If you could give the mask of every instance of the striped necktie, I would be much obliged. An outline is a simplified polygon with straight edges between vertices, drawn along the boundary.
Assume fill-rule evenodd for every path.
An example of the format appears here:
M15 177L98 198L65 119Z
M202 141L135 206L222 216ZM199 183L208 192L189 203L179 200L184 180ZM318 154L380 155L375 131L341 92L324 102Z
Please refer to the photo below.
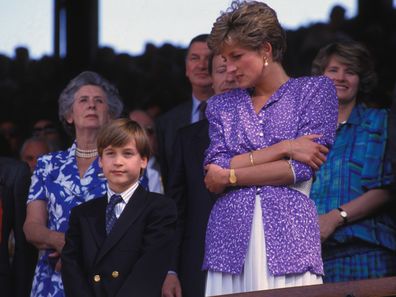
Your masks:
M109 234L113 227L117 219L115 212L115 206L119 203L123 201L122 197L120 195L116 195L116 194L112 196L106 207L106 231L107 235Z

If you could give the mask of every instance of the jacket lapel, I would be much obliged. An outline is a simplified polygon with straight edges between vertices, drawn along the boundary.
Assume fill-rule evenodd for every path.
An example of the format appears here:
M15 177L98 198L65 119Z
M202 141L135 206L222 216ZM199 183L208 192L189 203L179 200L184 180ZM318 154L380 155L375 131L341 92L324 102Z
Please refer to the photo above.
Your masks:
M97 208L88 215L86 217L90 229L95 239L98 250L102 246L105 239L106 239L105 222L105 214L107 202L107 196L103 196L105 197L99 198L97 200L97 204L94 204L100 206Z
M139 185L135 192L130 199L128 203L125 207L121 215L113 227L110 233L104 241L97 258L96 261L99 262L113 246L117 244L118 242L136 220L142 212L147 205L147 201L146 196L147 196L147 192L144 188Z

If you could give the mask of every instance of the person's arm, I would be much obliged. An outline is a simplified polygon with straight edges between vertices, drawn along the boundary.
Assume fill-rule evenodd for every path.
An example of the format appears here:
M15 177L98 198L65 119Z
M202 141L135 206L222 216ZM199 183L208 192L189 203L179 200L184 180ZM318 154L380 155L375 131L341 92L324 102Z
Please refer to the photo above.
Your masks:
M265 148L234 156L231 161L231 168L240 168L258 165L284 159L293 159L306 164L317 170L326 160L326 155L329 151L326 146L314 142L314 140L320 137L321 135L312 134L314 135L304 135L295 139L285 140Z
M23 228L25 233L26 239L34 245L39 249L53 249L60 253L64 245L65 241L65 237L64 233L51 230L47 227L48 214L47 211L47 203L42 200L36 200L30 202L27 206L27 213L25 222Z
M178 270L180 253L184 229L186 205L186 177L183 153L183 148L182 133L179 129L175 142L173 152L172 168L170 168L169 182L167 187L169 196L175 201L177 208L177 221L174 248L171 265L162 287L162 297L181 297L181 286L180 281L177 275Z
M48 217L47 208L47 203L42 200L36 200L29 203L27 207L27 211L26 218L23 228L26 238L26 240L33 244L36 248L40 249L53 250L53 251L49 253L48 257L55 260L55 270L60 271L61 267L60 254L64 245L65 240L64 238L65 236L63 232L59 232L51 230L47 227L47 221Z
M348 224L365 218L372 215L387 203L391 198L391 196L388 190L380 189L373 189L368 191L362 195L349 202L345 204L340 206L341 208L347 212L348 216ZM337 228L344 225L344 219L340 216L340 212L338 209L334 209L329 212L325 214L319 216L319 221L321 238L322 242L331 236Z
M219 166L214 164L210 164L205 167L207 171L205 178L205 183L209 191L217 194L221 193L229 186L242 186L265 185L288 185L294 183L294 175L288 160L281 160L254 166L234 169L235 175L237 178L237 183L231 184L229 180L230 173L230 169L224 169Z
M77 212L78 212L77 208L72 208L69 223L69 227L65 236L65 244L61 254L62 263L62 267L61 271L64 288L66 296L77 297L86 297L95 296L95 295L87 280L87 275L84 274L82 265L83 260L82 252L83 250L82 246L80 221Z
M169 267L170 260L173 252L174 234L177 216L176 207L173 201L165 197L159 197L153 202L151 210L147 217L141 249L141 255L139 259L135 264L119 290L116 296L130 296L132 291L136 296L155 297L160 296L161 292L161 288Z
M311 86L309 94L305 94L304 104L301 108L300 120L297 137L316 134L322 136L314 140L319 144L327 147L331 146L334 140L338 114L338 106L336 92L334 86L328 78L323 78L314 81L315 85ZM262 164L258 166L252 166L234 169L238 180L237 185L285 185L308 180L313 176L313 168L306 164L295 159L287 163L283 160ZM226 169L221 170L212 164L206 166L207 174L205 178L205 184L210 191L217 193L221 193L229 184L228 179L230 166L224 166L220 162L219 166ZM221 141L222 135L221 124L215 122L215 125L210 124L216 135ZM223 145L221 152L225 155L226 146ZM246 156L243 157L245 163L247 159ZM212 117L216 120L216 116ZM230 165L232 157L230 157ZM227 165L224 161L223 164Z

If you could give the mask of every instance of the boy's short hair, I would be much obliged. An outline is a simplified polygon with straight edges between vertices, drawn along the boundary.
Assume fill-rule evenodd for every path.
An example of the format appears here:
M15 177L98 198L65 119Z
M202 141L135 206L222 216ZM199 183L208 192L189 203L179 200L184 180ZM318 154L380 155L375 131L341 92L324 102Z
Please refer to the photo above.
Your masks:
M98 152L99 156L102 156L104 149L110 146L117 147L121 147L125 145L132 140L135 140L136 148L139 153L141 157L146 157L148 160L150 156L150 147L149 140L145 131L138 123L132 120L125 118L114 120L107 124L103 126L99 132L97 139L97 144Z

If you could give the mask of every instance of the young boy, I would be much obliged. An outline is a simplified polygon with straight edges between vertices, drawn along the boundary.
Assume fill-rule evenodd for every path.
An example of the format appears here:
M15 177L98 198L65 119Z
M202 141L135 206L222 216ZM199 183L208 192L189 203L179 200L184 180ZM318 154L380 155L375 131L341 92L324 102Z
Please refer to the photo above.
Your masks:
M176 208L173 201L161 195L148 192L138 183L139 176L147 165L150 149L148 139L143 129L135 122L128 119L118 119L103 128L97 138L99 158L99 163L108 182L107 196L89 201L72 209L69 226L65 239L65 245L62 252L62 276L66 296L74 297L105 296L129 297L133 296L142 297L159 297L161 293L161 286L167 272L171 256L173 239L176 220Z

